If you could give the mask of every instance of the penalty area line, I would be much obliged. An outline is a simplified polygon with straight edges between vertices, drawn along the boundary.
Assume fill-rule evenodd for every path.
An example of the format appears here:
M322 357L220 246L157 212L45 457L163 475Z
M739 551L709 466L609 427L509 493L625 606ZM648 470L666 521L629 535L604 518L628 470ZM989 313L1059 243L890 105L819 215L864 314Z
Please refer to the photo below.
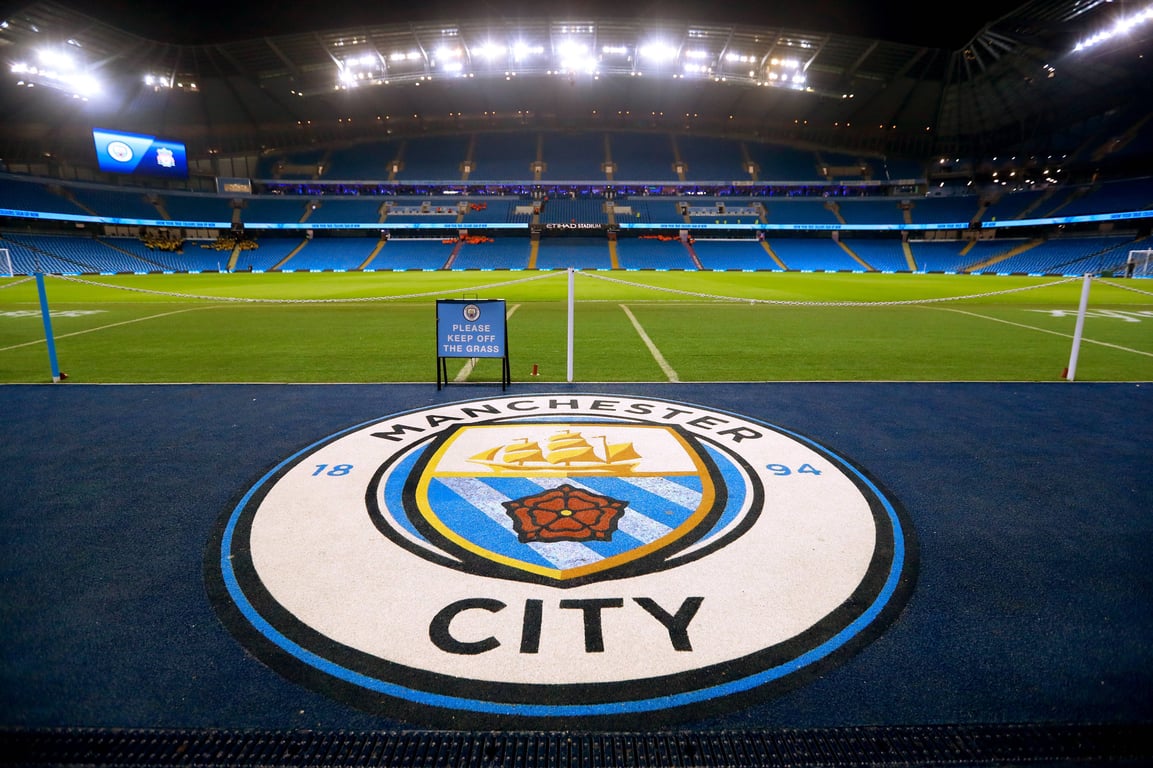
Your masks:
M643 342L649 350L658 365L667 378L669 382L675 383L679 382L679 377L677 373L669 364L660 351L631 311L628 306L620 303L620 307L627 316Z
M466 382L469 378L475 368L478 358L469 358L462 367L453 380L456 383ZM506 314L506 323L521 305L516 304L510 307Z
M1070 339L1074 338L1073 334L1066 333L1038 327L999 318L984 315L964 310L944 307L932 307L935 309L957 313L977 318L996 322L1030 330ZM1117 350L1149 357L1153 357L1153 353L1093 339L1082 337L1082 343L1092 344Z

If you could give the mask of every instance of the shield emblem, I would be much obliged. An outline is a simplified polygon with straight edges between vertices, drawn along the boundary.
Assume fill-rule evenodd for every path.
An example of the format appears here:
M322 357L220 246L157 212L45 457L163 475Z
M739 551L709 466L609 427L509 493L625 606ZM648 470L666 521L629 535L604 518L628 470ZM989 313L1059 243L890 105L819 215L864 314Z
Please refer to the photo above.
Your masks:
M445 432L414 468L405 497L409 519L421 533L478 574L567 586L659 569L669 556L699 539L715 522L725 502L724 487L711 459L691 435L673 426L595 422L536 422L463 425Z

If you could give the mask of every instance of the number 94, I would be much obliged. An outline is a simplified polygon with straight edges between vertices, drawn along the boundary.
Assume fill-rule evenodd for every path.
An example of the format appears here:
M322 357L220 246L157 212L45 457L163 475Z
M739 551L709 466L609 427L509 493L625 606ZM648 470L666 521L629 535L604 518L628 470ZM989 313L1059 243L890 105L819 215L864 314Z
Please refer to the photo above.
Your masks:
M773 474L777 476L787 476L794 473L818 476L822 474L822 472L806 462L794 470L788 465L776 463L771 463L766 465L766 469Z

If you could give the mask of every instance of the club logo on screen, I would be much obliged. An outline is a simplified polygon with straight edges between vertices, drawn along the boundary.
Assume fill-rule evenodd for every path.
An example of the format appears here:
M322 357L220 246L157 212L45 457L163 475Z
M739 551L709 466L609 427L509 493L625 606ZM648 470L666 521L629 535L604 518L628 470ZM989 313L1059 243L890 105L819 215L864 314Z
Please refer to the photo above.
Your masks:
M109 155L114 161L125 163L130 162L134 156L132 149L128 145L121 141L113 141L108 144L107 149Z
M534 394L449 403L392 415L321 439L274 466L224 517L207 559L209 588L222 619L253 653L289 678L367 711L429 725L548 724L679 722L725 711L791 688L851 656L896 619L912 588L916 563L914 536L898 506L860 468L809 438L749 417L689 403L612 395Z

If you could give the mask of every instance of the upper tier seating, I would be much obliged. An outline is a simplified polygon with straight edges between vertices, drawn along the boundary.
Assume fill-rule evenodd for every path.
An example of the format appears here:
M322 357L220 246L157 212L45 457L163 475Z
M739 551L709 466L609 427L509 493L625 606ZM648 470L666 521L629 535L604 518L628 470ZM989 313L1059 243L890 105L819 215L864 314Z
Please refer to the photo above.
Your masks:
M603 166L606 161L606 136L598 133L566 133L552 132L544 134L542 142L544 168L542 179L550 181L593 181L606 179L606 175ZM624 178L617 173L614 178Z

